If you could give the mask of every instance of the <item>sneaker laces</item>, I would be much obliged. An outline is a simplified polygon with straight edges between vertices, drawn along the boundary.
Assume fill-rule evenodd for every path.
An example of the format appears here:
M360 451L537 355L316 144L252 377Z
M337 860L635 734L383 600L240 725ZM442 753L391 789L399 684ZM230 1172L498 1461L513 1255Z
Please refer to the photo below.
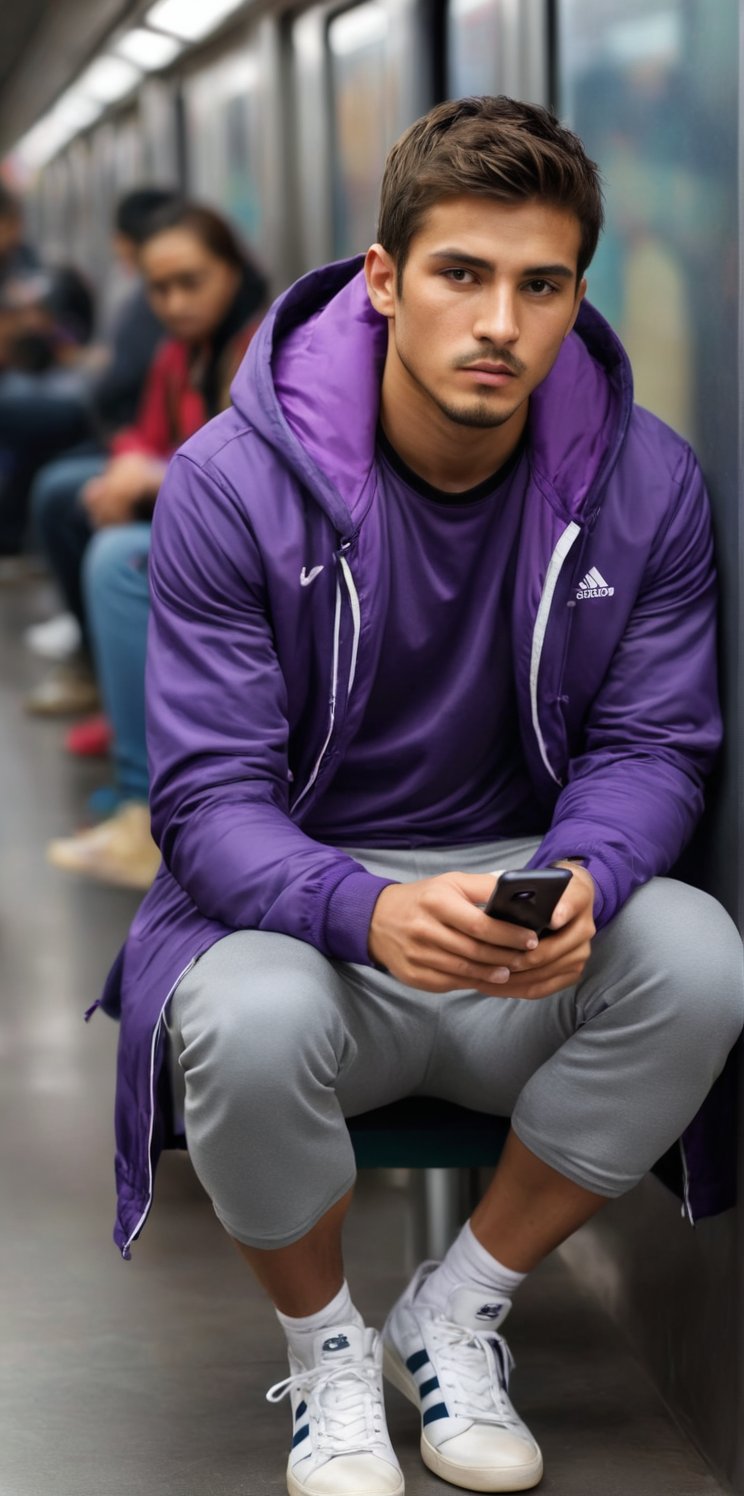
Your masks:
M304 1369L275 1384L266 1395L266 1401L277 1403L295 1389L301 1392L307 1403L309 1412L316 1425L316 1446L331 1457L343 1454L368 1453L370 1442L384 1439L384 1420L379 1370L376 1365L346 1362L332 1367L322 1364L310 1369Z
M493 1332L485 1333L449 1321L445 1316L439 1316L431 1322L431 1336L436 1353L437 1363L448 1383L448 1402L456 1415L508 1427L519 1427L520 1422L507 1396L510 1375L515 1363L511 1351L503 1338Z

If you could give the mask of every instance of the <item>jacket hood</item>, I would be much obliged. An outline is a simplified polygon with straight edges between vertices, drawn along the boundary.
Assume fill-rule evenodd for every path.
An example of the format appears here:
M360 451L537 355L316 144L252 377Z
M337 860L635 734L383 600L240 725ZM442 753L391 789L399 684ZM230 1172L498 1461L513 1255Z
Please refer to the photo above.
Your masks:
M363 518L370 474L374 468L380 386L387 348L387 322L369 303L360 256L310 272L277 299L261 325L234 380L231 392L235 407L322 505L343 540L351 536ZM565 520L581 520L588 496L597 491L608 478L621 447L632 407L632 377L629 362L618 338L600 314L586 302L549 375L530 397L530 450L533 476L548 501Z

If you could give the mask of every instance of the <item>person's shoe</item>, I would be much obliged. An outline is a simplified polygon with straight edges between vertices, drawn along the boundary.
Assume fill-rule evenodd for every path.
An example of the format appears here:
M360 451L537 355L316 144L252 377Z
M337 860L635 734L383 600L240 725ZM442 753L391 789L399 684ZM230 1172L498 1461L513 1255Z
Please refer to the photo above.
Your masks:
M65 734L64 745L67 752L79 757L108 757L113 738L113 731L107 718L101 714L96 714L69 728Z
M84 662L72 662L58 665L52 674L40 683L25 700L25 709L32 715L52 717L92 712L100 705L97 688L89 667Z
M160 863L160 854L150 834L150 817L147 805L132 801L123 803L117 813L99 825L70 837L52 841L47 848L47 859L55 867L85 875L98 881L137 890L147 890L154 880Z
M34 580L45 573L45 568L40 559L25 552L18 553L0 554L0 586L17 584Z
M385 1376L420 1410L422 1418L421 1455L426 1466L443 1480L471 1491L512 1492L533 1488L542 1477L543 1463L539 1447L511 1404L506 1390L514 1359L497 1329L508 1313L509 1302L488 1303L484 1294L463 1285L451 1294L444 1313L416 1303L417 1290L436 1264L425 1262L391 1312L383 1330Z
M291 1400L293 1435L287 1471L287 1486L290 1496L404 1496L404 1478L387 1432L384 1409L382 1377L382 1341L377 1331L352 1324L319 1332L313 1339L313 1364L307 1368L289 1349L290 1376L269 1389L267 1400L275 1403L288 1394Z
M23 642L31 652L41 657L56 661L65 660L74 655L81 647L81 630L77 620L72 613L60 613L45 622L30 626L24 631Z

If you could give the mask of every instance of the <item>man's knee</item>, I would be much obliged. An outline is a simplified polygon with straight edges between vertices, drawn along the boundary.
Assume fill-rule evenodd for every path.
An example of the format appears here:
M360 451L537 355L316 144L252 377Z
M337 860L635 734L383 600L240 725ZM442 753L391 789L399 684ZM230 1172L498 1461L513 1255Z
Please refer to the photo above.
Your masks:
M309 1077L324 1085L334 1082L347 1040L339 1006L333 996L339 980L331 964L311 946L288 937L264 932L238 932L213 947L186 978L173 1010L181 1034L181 1068L213 1079L223 1093L229 1091L252 1096L256 1104L267 1091L276 1097L278 1089L296 1086Z
M618 933L626 944L629 962L638 971L640 980L653 983L666 1018L695 1043L718 1054L721 1066L744 1026L744 958L740 933L722 906L707 893L675 880L658 878L636 891L618 917Z

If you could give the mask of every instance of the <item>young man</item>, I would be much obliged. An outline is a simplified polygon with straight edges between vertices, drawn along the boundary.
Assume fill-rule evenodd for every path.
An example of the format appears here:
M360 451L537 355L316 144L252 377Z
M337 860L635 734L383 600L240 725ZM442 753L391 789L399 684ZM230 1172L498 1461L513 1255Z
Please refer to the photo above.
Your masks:
M708 512L699 471L687 445L633 403L628 360L610 328L582 299L602 216L597 172L577 140L541 108L490 98L441 104L393 147L384 176L378 241L365 258L309 274L276 303L233 386L234 409L210 424L174 459L157 508L153 538L149 702L153 826L164 858L103 1001L123 1015L118 1120L120 1207L116 1238L126 1257L151 1208L153 1162L170 1129L159 1081L169 1047L192 1160L219 1217L272 1299L288 1340L290 1376L269 1397L290 1393L294 1423L287 1484L294 1496L393 1496L404 1482L384 1424L381 1363L421 1412L423 1461L447 1482L473 1490L525 1490L541 1479L541 1452L507 1398L510 1356L500 1331L521 1278L604 1204L635 1185L694 1115L742 1027L742 945L729 918L706 894L658 877L674 863L702 810L701 784L721 736L714 688L714 592ZM418 1092L512 1117L512 1132L490 1188L441 1265L424 1264L392 1311L381 1337L361 1321L344 1278L339 1234L355 1176L345 1117ZM483 913L497 869L560 864L572 872L545 941Z

